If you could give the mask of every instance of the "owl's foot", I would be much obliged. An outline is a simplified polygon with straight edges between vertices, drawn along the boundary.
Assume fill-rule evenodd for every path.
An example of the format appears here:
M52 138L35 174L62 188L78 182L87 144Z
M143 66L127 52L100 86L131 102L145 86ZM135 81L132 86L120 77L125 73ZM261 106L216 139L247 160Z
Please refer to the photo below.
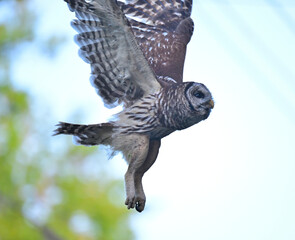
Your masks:
M134 197L127 197L125 202L125 206L126 204L128 209L133 208L135 207L138 212L142 212L143 211L145 206L146 198L144 197L136 196L138 197L132 196Z

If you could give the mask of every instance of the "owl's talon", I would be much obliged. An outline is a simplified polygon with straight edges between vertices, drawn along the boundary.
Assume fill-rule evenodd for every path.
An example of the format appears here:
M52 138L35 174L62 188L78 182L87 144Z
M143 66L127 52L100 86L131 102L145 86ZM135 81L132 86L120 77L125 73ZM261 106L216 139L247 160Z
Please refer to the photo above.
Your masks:
M125 202L125 205L127 205L127 209L134 208L135 206L135 197L129 198L128 196Z
M128 196L125 202L125 205L127 205L127 209L134 208L139 212L142 212L144 210L145 206L145 204L146 200L144 198L138 197L136 197L128 198Z
M145 201L146 203L145 199L139 199L136 203L136 207L135 207L138 212L142 212L144 210L145 206Z

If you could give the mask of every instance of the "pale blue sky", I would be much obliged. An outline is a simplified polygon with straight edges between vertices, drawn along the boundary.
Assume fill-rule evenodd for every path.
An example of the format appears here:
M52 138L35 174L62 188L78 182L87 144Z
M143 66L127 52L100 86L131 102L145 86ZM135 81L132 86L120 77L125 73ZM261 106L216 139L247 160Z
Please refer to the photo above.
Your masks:
M208 86L214 97L216 104L209 119L189 129L171 135L163 140L158 160L145 176L144 183L148 202L145 212L134 215L132 222L138 239L142 240L159 239L238 240L286 240L295 239L295 83L295 1L249 0L202 0L194 2L192 16L195 22L195 32L188 48L185 69L184 80L202 82ZM59 49L57 59L53 62L49 61L33 48L27 48L20 56L15 68L16 83L19 87L28 89L35 98L36 108L44 104L48 105L52 111L54 120L70 121L73 114L79 112L84 123L104 122L112 112L106 110L88 81L90 69L77 55L78 48L72 40L74 32L69 25L73 15L62 0L46 1L37 1L35 6L42 15L42 20L37 27L40 38L56 31L63 34L68 38L68 42ZM115 176L122 178L127 167L121 159L117 158L111 162L105 162L115 172Z

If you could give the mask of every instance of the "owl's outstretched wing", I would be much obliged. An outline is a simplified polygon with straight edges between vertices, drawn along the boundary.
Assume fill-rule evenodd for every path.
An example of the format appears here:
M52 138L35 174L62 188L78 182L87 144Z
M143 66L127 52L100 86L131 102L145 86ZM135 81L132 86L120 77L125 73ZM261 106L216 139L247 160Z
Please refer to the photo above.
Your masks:
M161 86L158 82L154 73L138 45L127 20L122 11L118 5L116 0L65 0L68 4L70 10L74 12L77 18L72 21L72 26L79 33L75 36L75 40L80 47L79 54L85 62L90 63L91 67L91 74L90 81L97 90L107 107L113 107L121 103L126 106L130 105L133 101L147 94L155 92L159 90Z
M166 84L160 80L168 80L172 78L177 82L182 82L183 76L183 69L186 51L186 47L192 36L194 25L192 19L190 18L192 6L192 0L119 0L119 3L122 9L129 21L136 39L142 50L157 76L162 86Z

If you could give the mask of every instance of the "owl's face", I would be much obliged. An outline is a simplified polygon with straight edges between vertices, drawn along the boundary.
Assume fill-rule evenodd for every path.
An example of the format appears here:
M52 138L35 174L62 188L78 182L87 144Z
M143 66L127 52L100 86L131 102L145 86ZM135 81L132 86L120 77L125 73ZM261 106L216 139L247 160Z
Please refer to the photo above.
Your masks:
M207 119L214 105L211 93L204 84L193 82L184 82L186 83L175 84L168 87L164 90L164 94L159 97L159 109L162 111L158 111L160 116L158 116L161 122L165 127L173 129L180 130L187 128L201 121Z
M196 114L197 116L202 118L202 120L206 119L209 115L214 106L214 102L212 98L212 96L210 92L205 85L201 83L191 82L187 84L185 91L186 96L191 112Z

